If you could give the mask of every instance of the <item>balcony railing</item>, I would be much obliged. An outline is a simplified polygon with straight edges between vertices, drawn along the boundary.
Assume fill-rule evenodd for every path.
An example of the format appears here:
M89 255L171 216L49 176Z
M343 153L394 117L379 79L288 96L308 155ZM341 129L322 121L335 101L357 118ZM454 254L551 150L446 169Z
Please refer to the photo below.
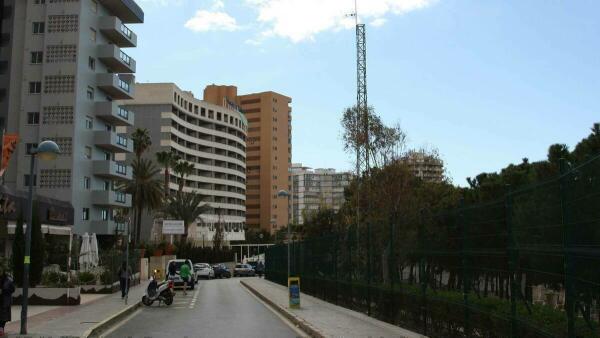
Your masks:
M119 87L125 91L128 92L130 92L130 84L126 82L123 80L119 79L118 82Z
M120 53L120 58L125 64L130 65L131 65L131 57L129 56L121 50Z
M127 166L119 163L117 163L116 166L116 172L119 174L126 176L127 174Z
M130 39L132 38L132 32L128 27L121 23L120 28L121 32L127 37Z
M115 199L116 202L125 204L127 201L126 194L122 192L116 192L115 195L116 198Z
M129 119L129 111L123 108L119 107L118 110L118 115L123 118L125 119Z
M123 147L127 147L128 145L128 139L125 137L121 135L118 135L117 138L117 144L123 146Z

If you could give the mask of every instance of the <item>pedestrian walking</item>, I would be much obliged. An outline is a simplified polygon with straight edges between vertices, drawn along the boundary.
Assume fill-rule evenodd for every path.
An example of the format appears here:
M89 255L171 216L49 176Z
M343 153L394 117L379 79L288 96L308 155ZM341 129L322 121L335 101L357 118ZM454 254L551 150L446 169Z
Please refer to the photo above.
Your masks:
M183 282L183 291L184 295L187 295L187 285L189 282L191 278L191 268L187 263L183 263L180 269L180 277L182 278Z
M6 271L6 268L3 268L1 272L0 279L1 304L0 311L0 336L5 336L4 328L7 322L11 321L11 315L12 295L15 291L15 286L13 281Z
M129 285L129 281L131 277L131 273L130 269L128 269L125 262L123 262L119 272L120 290L121 288L122 299L125 298L126 294L128 293Z
M256 271L260 279L262 277L264 273L264 269L265 269L264 265L262 261L259 261L258 265L257 263Z

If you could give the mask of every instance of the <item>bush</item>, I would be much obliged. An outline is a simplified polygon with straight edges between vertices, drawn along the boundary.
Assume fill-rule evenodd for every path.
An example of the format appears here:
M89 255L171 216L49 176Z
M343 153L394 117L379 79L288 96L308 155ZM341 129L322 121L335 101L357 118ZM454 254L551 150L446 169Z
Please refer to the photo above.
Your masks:
M110 285L114 282L115 282L112 272L109 270L105 270L100 276L100 278L101 284L106 285Z
M67 282L67 275L63 273L54 271L47 271L42 274L41 279L41 284L47 287L55 288L70 287Z
M83 271L78 274L78 278L80 285L95 285L96 283L96 276L91 272L87 272Z

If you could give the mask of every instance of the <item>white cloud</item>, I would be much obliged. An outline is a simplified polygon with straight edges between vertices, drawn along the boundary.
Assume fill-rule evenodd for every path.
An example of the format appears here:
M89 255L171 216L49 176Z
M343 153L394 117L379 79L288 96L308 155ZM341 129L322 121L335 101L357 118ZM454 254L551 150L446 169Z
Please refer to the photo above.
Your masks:
M224 12L225 3L221 0L214 0L210 9L211 10L198 10L193 17L186 22L184 26L192 31L197 32L217 31L221 30L228 31L233 31L238 29L239 27L235 18Z
M323 32L352 28L354 24L354 18L347 15L354 12L354 1L347 0L245 0L248 5L258 9L258 21L265 26L262 36L266 34L278 36L289 39L295 43L308 40L313 40L316 35ZM385 16L392 15L399 15L427 7L438 0L361 0L358 7L359 17L361 21L369 20L375 26L382 26L386 21Z

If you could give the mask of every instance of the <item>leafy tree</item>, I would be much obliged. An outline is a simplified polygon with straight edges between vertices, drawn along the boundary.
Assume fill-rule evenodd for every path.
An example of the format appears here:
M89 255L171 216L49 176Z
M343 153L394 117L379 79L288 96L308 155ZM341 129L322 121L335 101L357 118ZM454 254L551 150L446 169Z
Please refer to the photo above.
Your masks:
M182 192L184 186L185 178L193 173L195 169L194 165L190 162L181 160L183 161L178 161L174 166L174 171L180 176L179 187L179 192Z
M210 206L204 202L206 196L193 192L178 192L175 194L169 196L162 211L168 217L175 219L184 221L185 233L184 237L187 238L189 234L189 227L200 220L200 216L211 210Z
M157 153L156 154L157 162L164 167L164 189L165 197L168 197L170 192L169 184L170 182L170 169L179 161L180 157L173 152L169 151L162 151Z
M162 204L163 193L162 184L156 177L161 171L149 160L141 158L142 159L135 159L132 164L133 172L133 180L122 183L119 190L132 195L132 206L134 210L134 237L137 243L141 235L141 224L142 214L144 210L150 211L158 209Z
M593 156L600 154L600 123L596 123L591 129L592 132L589 136L578 143L572 153L572 156L575 163L581 163L585 161Z
M13 276L16 284L22 287L23 283L24 258L25 244L25 237L23 232L24 226L23 228L24 219L22 211L21 211L18 216L16 224L15 233L12 249L12 260Z

